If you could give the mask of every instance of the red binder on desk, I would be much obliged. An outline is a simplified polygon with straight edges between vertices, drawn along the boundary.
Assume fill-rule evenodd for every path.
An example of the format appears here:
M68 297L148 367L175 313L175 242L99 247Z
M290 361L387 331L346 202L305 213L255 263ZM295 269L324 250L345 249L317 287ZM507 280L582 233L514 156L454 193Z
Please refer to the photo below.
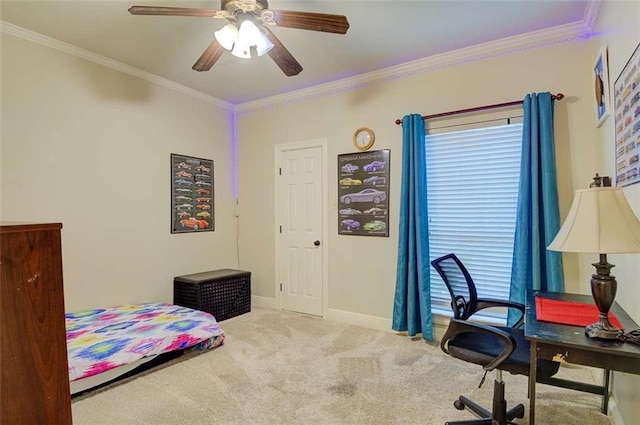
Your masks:
M558 300L535 296L536 310L536 320L541 321L578 326L586 326L599 320L599 311L596 305L576 302ZM612 325L620 329L623 329L622 325L610 311L609 316L609 320Z

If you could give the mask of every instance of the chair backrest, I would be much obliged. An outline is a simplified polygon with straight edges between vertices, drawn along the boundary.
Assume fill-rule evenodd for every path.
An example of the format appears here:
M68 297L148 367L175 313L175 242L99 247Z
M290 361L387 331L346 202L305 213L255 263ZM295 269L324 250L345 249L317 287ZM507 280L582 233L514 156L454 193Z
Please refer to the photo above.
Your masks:
M476 311L477 301L477 293L475 285L469 273L463 264L455 254L451 253L431 261L432 265L442 278L450 294L452 300L451 305L455 318L466 320Z

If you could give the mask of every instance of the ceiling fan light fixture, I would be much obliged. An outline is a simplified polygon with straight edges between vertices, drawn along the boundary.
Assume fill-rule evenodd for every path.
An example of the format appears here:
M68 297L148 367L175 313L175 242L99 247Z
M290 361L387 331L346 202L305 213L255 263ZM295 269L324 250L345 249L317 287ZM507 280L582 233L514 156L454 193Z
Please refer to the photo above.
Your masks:
M235 44L232 51L231 52L232 55L243 59L249 59L251 58L250 49L251 46L245 43L242 43L240 39L238 39L238 40Z
M266 36L254 23L251 19L246 19L241 22L238 36L231 54L237 57L246 59L251 58L251 51L254 47L258 56L260 56L268 52L273 46L273 45Z
M247 58L262 56L267 53L286 76L297 76L303 69L301 65L285 47L275 34L268 30L268 25L338 34L346 34L350 24L344 15L285 10L269 10L268 0L220 0L220 9L164 6L131 6L128 10L131 15L186 16L207 18L226 19L229 23L214 33L214 38L191 68L196 72L209 71L227 49L236 57Z
M245 59L249 59L251 58L250 49L247 45L245 49L237 44L231 52L232 55L239 58Z
M219 30L214 32L214 36L220 45L227 50L232 50L234 45L237 41L239 32L237 28L234 24L230 23Z
M256 45L256 49L258 56L261 56L265 54L271 50L274 46L274 45L265 34L261 31L260 32L260 36L257 44Z

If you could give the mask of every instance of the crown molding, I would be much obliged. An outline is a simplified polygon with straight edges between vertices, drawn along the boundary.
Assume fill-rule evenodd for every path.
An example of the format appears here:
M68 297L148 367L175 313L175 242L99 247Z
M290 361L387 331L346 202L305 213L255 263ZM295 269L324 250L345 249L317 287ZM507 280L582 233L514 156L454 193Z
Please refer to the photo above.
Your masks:
M604 4L604 0L587 0L587 7L584 15L583 22L592 30L590 31L595 31L596 26L602 10Z
M480 44L440 54L348 78L259 100L236 105L233 110L239 116L251 113L258 110L271 108L277 105L292 104L362 88L381 82L406 78L421 74L435 72L443 69L500 56L517 53L528 50L589 38L591 34L591 28L584 20L551 28Z
M221 100L159 76L112 59L41 34L7 22L0 20L0 32L8 34L52 48L63 52L128 74L184 94L229 110L233 110L233 104Z

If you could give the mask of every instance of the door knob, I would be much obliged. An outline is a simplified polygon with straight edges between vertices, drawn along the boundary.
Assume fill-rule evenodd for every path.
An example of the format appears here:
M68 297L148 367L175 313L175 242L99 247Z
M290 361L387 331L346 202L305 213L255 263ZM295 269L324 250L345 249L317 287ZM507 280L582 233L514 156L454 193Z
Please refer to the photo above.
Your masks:
M321 244L319 240L316 240L314 243L314 245L317 247L321 245L319 244Z

